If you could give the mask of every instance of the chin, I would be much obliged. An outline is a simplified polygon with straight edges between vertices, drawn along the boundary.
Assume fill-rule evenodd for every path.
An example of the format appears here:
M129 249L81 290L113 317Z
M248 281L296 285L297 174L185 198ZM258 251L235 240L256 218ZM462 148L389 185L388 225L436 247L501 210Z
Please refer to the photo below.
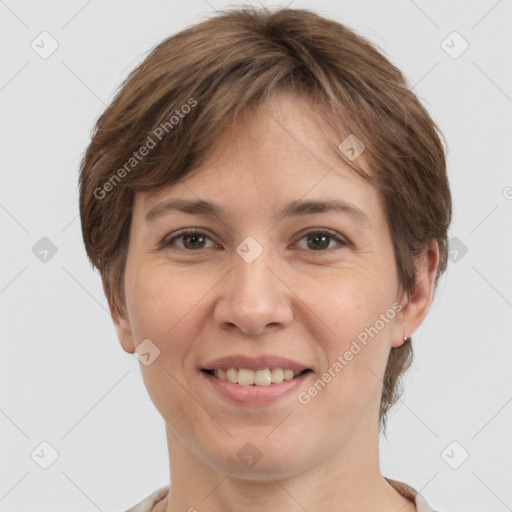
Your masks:
M223 447L219 444L214 452L208 451L203 460L208 460L210 466L222 474L228 474L232 477L246 480L263 481L286 478L306 470L317 463L314 456L309 457L303 450L297 448L303 446L307 446L314 451L314 446L299 440L293 441L293 437L288 437L288 443L282 444L281 439L273 440L266 437L271 429L265 429L265 432L251 436L244 435L242 439L238 438L232 439Z

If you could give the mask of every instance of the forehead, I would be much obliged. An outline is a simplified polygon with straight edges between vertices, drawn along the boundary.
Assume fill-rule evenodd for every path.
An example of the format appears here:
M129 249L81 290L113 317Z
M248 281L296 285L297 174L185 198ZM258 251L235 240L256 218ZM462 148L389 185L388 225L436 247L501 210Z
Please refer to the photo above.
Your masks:
M348 134L343 126L327 122L323 111L311 102L292 93L282 91L275 96L272 101L252 107L239 114L217 139L208 157L181 182L158 192L136 193L136 209L145 214L164 199L170 197L186 197L192 199L216 197L220 203L223 196L234 197L248 205L254 204L250 196L260 196L259 204L274 204L304 196L308 199L328 194L331 198L341 194L347 199L367 203L369 198L377 199L377 194L369 182L350 169L340 156L338 145ZM369 172L363 157L359 157L357 163L365 172Z
M261 165L264 169L271 164L274 158L282 157L291 162L306 160L316 160L315 166L323 166L326 170L341 162L338 144L350 133L339 123L332 123L323 105L311 99L284 90L276 93L272 100L251 107L241 112L219 137L210 155L210 160L232 161L250 153L252 159L257 158L259 163L263 160L269 165Z

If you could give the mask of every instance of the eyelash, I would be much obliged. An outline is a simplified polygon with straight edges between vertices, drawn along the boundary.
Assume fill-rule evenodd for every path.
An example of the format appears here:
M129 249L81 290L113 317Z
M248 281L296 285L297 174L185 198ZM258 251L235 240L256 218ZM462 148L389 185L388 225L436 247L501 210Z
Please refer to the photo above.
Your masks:
M332 240L334 240L339 243L338 247L335 247L334 250L351 246L351 243L346 239L341 237L334 231L326 229L313 228L303 233L296 243L304 238L308 235L313 234L327 235ZM180 231L168 240L164 239L160 245L160 249L170 248L170 246L174 245L173 242L187 234L197 234L205 237L211 240L211 238L205 233L197 229L189 228ZM332 252L333 247L325 249L321 249L317 251L302 249L312 253L318 253L322 255L328 252ZM195 252L200 252L206 248L194 250L187 249L182 247L176 246L176 248L190 253Z

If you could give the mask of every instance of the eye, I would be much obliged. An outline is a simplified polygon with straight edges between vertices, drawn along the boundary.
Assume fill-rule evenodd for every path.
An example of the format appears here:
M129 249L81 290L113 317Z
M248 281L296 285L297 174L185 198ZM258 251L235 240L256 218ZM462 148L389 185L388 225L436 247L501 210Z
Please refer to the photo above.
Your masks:
M208 248L205 244L207 240L211 240L207 235L200 231L192 229L188 229L183 231L171 238L163 241L162 246L165 247L172 245L177 245L179 248L187 250L198 250ZM181 239L183 244L176 244L175 241ZM212 245L209 246L211 247L215 245L212 241Z
M349 246L349 243L335 232L330 230L322 229L315 229L307 232L299 241L306 239L306 248L310 249L314 252L324 252L328 249L332 248L331 243L333 241L338 242L338 245L343 246ZM304 247L300 247L298 248L304 249Z
M296 244L299 249L311 250L308 252L325 252L332 248L331 242L337 242L338 246L345 247L350 245L348 241L341 237L334 231L323 229L311 229L302 236ZM165 248L169 246L177 246L178 248L190 251L197 251L203 249L214 247L216 245L209 236L199 230L191 229L187 229L180 232L169 239L163 241L160 247ZM306 238L306 247L300 247L298 243ZM210 246L207 245L207 241L210 241ZM179 239L182 243L176 243Z

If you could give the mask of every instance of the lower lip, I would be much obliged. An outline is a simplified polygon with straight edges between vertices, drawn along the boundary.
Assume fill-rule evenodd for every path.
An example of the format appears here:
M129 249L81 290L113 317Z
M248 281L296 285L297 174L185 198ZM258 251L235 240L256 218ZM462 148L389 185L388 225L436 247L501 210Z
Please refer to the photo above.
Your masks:
M226 398L240 404L255 405L259 405L272 403L294 392L301 384L312 372L308 372L293 379L276 384L271 384L267 386L243 386L219 379L211 375L201 371L201 375L210 383L213 389Z

